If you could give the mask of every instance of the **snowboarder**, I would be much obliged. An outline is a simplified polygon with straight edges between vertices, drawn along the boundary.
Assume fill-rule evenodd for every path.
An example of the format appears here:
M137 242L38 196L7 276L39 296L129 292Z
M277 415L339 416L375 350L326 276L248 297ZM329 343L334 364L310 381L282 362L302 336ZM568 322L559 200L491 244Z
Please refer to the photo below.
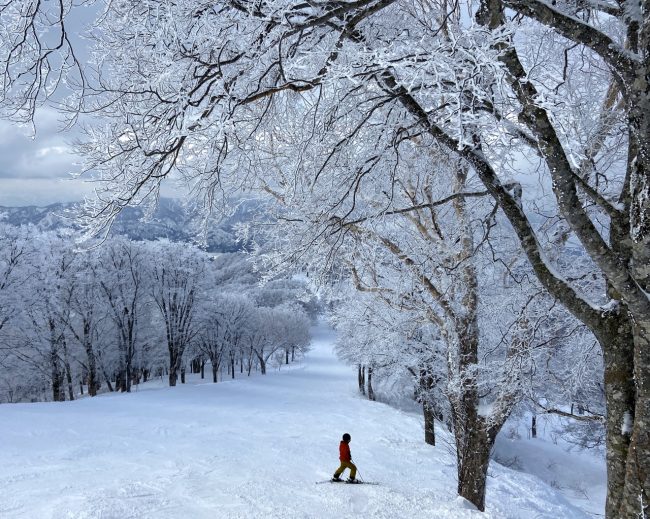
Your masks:
M340 466L335 472L332 478L332 481L341 481L340 477L346 468L351 470L347 483L357 483L356 476L357 468L352 462L351 451L350 453L349 443L351 440L350 434L344 433L339 448L339 452Z

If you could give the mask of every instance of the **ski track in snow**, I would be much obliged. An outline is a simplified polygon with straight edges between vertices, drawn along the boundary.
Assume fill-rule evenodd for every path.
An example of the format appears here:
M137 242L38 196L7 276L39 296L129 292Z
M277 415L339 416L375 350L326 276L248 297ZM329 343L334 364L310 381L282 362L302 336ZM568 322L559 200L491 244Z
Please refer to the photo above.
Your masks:
M309 519L342 517L426 519L439 518L528 519L591 518L568 502L561 494L537 478L491 463L486 512L482 514L456 495L455 459L449 446L453 438L439 429L436 448L424 444L420 417L360 397L356 389L356 372L340 363L332 352L333 332L323 325L313 328L313 347L302 364L254 377L214 384L198 378L172 389L151 383L128 395L109 394L62 403L0 405L0 519L93 519L250 518ZM381 482L379 486L313 484L330 476L338 465L338 444L343 431L352 434L351 451L363 479Z

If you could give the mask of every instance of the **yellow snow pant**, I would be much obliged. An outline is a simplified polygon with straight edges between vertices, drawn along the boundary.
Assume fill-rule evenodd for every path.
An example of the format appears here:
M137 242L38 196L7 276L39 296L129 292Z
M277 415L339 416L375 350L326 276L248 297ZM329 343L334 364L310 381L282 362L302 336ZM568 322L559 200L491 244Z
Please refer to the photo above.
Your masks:
M334 477L337 478L343 473L346 468L350 470L350 478L355 480L356 476L357 467L350 461L341 461L339 467L334 474Z

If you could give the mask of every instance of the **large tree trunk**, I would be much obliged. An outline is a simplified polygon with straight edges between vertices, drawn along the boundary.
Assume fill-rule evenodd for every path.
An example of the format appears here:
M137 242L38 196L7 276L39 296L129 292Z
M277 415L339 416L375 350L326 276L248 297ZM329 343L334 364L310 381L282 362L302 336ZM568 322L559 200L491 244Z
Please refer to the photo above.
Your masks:
M628 518L647 517L650 512L650 319L643 321L637 320L633 328L634 334L634 379L636 383L636 398L632 430L626 463L625 484L618 516ZM629 430L630 420L617 424L625 430Z
M617 517L622 500L625 483L626 462L630 441L631 430L624 427L625 423L633 424L635 390L633 376L633 342L631 326L625 309L622 305L619 315L613 315L603 321L597 337L602 348L604 361L604 385L607 411L606 432L607 483L606 517L612 518Z
M458 494L472 503L482 512L485 508L485 493L490 454L493 442L490 438L484 426L482 418L473 412L466 416L463 425L462 442L458 447ZM456 431L460 424L456 423Z
M630 149L628 163L630 183L630 193L625 205L630 207L631 268L635 279L642 289L647 299L650 290L650 2L645 1L640 4L642 11L642 24L638 33L638 42L633 40L631 47L643 60L643 66L636 67L634 80L628 87L628 100ZM647 517L650 513L650 310L640 305L635 309L630 302L629 306L633 313L634 359L634 378L636 394L632 431L627 456L624 491L619 516L624 517ZM629 422L621 422L621 427L628 429Z
M460 387L453 389L451 393L450 402L454 419L454 432L457 455L458 494L474 504L479 511L484 511L485 503L485 488L491 443L485 427L484 419L478 414L479 398L475 369L478 361L478 327L476 319L476 299L467 308L469 316L465 320L458 319L456 337L449 346L450 352L450 376L458 378Z

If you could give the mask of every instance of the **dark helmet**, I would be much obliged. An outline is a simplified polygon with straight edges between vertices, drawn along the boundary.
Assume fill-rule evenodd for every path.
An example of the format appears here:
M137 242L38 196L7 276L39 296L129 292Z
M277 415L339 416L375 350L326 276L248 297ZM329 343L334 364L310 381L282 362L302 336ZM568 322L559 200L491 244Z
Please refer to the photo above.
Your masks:
M342 436L343 441L348 442L352 439L351 438L350 434L346 433Z

